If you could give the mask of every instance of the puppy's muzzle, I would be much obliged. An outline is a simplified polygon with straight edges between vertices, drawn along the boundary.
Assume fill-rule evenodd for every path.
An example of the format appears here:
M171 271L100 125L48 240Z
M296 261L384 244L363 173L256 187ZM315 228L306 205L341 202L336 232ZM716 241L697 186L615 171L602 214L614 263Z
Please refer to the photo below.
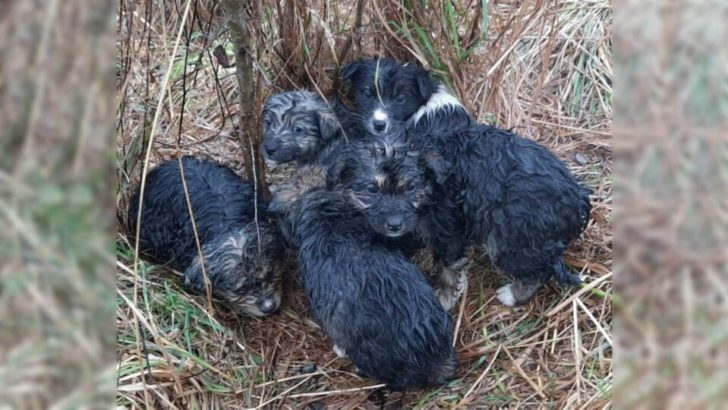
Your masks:
M281 142L276 139L269 139L264 142L264 148L267 158L271 158L279 151L281 147Z
M372 130L376 133L381 133L386 132L389 127L389 120L388 115L383 109L379 108L374 111L371 121L371 126Z
M387 232L391 234L398 235L402 231L403 225L403 217L400 215L393 215L386 218L386 224Z
M256 306L260 312L264 315L268 315L273 313L278 310L280 303L278 299L273 293L269 295L265 295L260 297L256 300Z

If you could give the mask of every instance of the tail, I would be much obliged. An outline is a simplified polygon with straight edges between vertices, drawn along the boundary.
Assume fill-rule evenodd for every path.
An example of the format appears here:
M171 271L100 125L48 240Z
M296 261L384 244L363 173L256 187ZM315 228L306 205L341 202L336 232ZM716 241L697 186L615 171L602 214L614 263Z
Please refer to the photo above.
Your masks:
M560 283L568 285L578 285L582 283L581 276L571 273L566 266L561 258L560 258L554 265L554 276L556 280Z

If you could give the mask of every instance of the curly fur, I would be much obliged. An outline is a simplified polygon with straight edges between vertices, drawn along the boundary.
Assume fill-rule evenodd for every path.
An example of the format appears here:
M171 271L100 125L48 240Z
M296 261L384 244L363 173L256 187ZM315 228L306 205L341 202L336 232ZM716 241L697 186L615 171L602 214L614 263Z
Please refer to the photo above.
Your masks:
M452 306L463 291L466 247L472 244L483 245L495 266L516 279L513 285L499 290L499 300L510 305L524 303L552 276L565 283L580 283L578 277L569 273L561 260L561 255L567 247L584 230L590 214L589 189L581 186L561 161L543 146L507 131L475 123L460 102L426 71L411 64L402 64L390 59L375 59L354 62L343 71L368 130L378 109L381 117L405 122L407 132L434 176L433 197L435 201L423 218L437 264L442 267L440 287L457 286L457 290L437 289L445 306ZM377 89L376 99L370 95L373 88Z
M269 211L279 214L284 213L287 208L301 196L312 189L326 187L327 171L325 166L318 164L310 164L299 167L294 175L286 181L271 188L272 198L268 208Z
M446 266L465 257L465 242L452 240L464 236L469 242L483 245L492 263L516 280L515 286L501 290L501 301L509 305L525 303L552 276L565 283L574 284L580 283L579 278L568 272L560 257L570 243L577 238L586 226L591 208L589 198L591 190L580 185L562 161L541 145L505 130L483 125L475 125L463 131L446 135L421 135L419 143L433 150L446 165L439 165L439 179L444 182L437 185L434 197L439 198L427 218L435 256Z
M348 356L362 374L380 380L393 389L441 384L453 376L456 368L455 354L452 345L451 320L416 267L399 253L388 250L374 240L375 234L368 226L363 214L351 204L345 193L315 188L298 196L289 204L284 204L287 210L284 222L284 234L298 250L299 275L311 304L313 314L340 354Z
M398 122L407 122L407 129L417 129L424 118L429 124L436 124L444 131L466 127L471 123L471 118L459 100L447 91L446 87L438 81L426 70L412 63L402 64L391 58L376 58L355 61L342 68L342 78L349 89L349 93L361 118L362 124L370 134L383 135L389 132L392 125Z
M264 316L276 310L281 302L280 276L282 269L280 261L283 255L282 240L278 227L265 213L267 203L258 202L259 222L255 224L254 194L252 185L238 176L230 169L217 163L184 157L182 163L207 275L210 281L213 295L225 302L237 311L255 316ZM159 165L148 174L141 217L140 250L150 260L158 264L166 264L185 273L185 284L197 292L205 291L204 278L183 188L178 160L170 160ZM139 188L132 198L128 212L131 233L135 232L139 201Z
M431 185L427 176L428 168L421 161L419 154L406 141L403 132L395 126L382 136L372 136L365 140L356 141L342 148L329 162L327 168L327 188L344 191L351 203L360 210L377 236L376 240L392 249L396 249L409 256L425 246L420 237L418 222L422 213L426 210L430 200Z
M355 139L363 135L364 131L360 124L358 116L339 103L338 99L334 98L327 102L318 95L308 91L301 90L276 94L270 97L264 106L263 143L263 152L268 165L274 165L279 163L296 162L300 165L315 162L322 150L328 146L346 139Z

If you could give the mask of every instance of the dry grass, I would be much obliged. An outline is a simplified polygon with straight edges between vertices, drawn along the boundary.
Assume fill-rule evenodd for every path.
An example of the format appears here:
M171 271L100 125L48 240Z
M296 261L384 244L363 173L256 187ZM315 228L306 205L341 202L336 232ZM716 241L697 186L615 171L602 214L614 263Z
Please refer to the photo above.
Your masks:
M605 1L516 2L459 1L421 11L403 5L411 2L364 1L361 27L356 27L356 2L273 2L258 0L257 74L263 97L287 88L306 87L328 92L335 86L334 75L340 56L353 57L384 54L424 63L449 84L480 120L510 128L553 149L581 179L595 189L593 219L583 237L566 254L569 265L589 278L582 289L546 288L529 305L510 310L494 300L495 288L504 280L483 263L473 267L467 296L453 313L457 323L456 345L461 363L458 378L443 388L390 395L388 402L419 408L515 407L521 405L566 408L606 407L612 399L612 307L611 4ZM237 316L220 308L208 313L204 298L187 294L166 268L134 263L133 251L122 231L117 240L118 256L117 326L118 386L117 405L136 407L224 407L296 408L323 403L332 408L369 408L381 405L373 381L357 378L349 361L337 359L307 310L308 305L292 270L281 313L265 320ZM214 1L192 1L176 56L171 55L187 2L121 1L117 52L119 56L117 145L118 209L123 216L129 188L139 181L146 146L153 135L150 165L185 153L214 158L242 171L241 156L232 119L237 117L235 70L221 67L212 52L218 46L232 52ZM164 95L160 93L168 66L170 75ZM311 363L318 365L312 373L301 372ZM268 175L272 184L284 175Z

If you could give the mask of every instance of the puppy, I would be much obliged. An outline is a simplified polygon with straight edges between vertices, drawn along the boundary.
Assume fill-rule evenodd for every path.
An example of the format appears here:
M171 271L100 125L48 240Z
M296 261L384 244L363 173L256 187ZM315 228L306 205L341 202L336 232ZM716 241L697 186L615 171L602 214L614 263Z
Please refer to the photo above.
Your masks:
M526 303L541 286L552 276L567 284L578 284L581 280L566 269L561 256L570 243L580 235L587 223L591 207L589 201L590 190L579 184L562 161L544 147L507 131L475 123L457 99L446 92L443 86L422 69L388 59L357 61L344 69L344 76L356 98L367 128L386 130L394 120L405 121L410 140L419 150L429 169L434 171L433 197L435 201L426 214L424 221L436 262L440 268L437 290L441 302L447 307L453 306L467 286L466 274L469 263L465 250L471 243L483 246L494 265L516 280L497 290L498 300L509 306ZM385 126L377 128L375 120L384 118ZM376 99L372 94L372 89L377 91Z
M384 136L395 122L406 122L408 130L414 129L423 118L428 117L430 124L435 124L440 128L428 130L435 132L442 131L446 132L467 127L472 123L471 118L458 99L451 95L443 85L433 78L428 71L412 63L402 64L390 58L377 58L355 61L342 68L342 77L349 90L349 97L354 101L356 110L360 116L363 125L370 134Z
M378 242L390 248L399 250L407 256L411 256L424 245L418 223L430 200L431 190L430 178L425 173L434 171L427 168L427 164L422 162L417 152L412 150L406 142L406 138L402 126L394 123L383 136L373 136L368 139L353 142L342 148L337 155L330 160L326 179L328 188L345 192L350 201L364 216L375 233Z
M254 189L251 184L238 176L230 169L217 163L186 157L181 160L202 253L202 261L199 255L188 210L178 160L171 160L163 163L148 173L142 209L140 231L140 250L151 262L165 264L184 272L186 286L194 291L205 292L203 265L211 284L212 294L238 312L260 317L270 314L277 310L281 301L281 284L283 241L278 227L266 213L267 202L258 201L258 223L255 222ZM128 211L129 229L135 235L140 191L139 188L132 198Z
M347 109L334 98L329 103L318 95L308 91L291 91L273 95L266 102L263 115L263 151L266 162L271 165L296 161L299 165L315 162L324 148L347 139L355 139L365 132L357 115Z
M455 353L452 345L451 320L416 267L399 253L391 251L378 244L366 218L345 193L338 191L329 191L322 187L324 171L319 166L318 173L309 167L307 175L278 189L278 196L272 203L280 210L285 210L283 235L298 249L299 274L311 305L312 313L332 342L338 355L348 357L363 375L380 380L394 390L442 384L452 377L456 369ZM306 181L311 181L312 189L305 189Z

